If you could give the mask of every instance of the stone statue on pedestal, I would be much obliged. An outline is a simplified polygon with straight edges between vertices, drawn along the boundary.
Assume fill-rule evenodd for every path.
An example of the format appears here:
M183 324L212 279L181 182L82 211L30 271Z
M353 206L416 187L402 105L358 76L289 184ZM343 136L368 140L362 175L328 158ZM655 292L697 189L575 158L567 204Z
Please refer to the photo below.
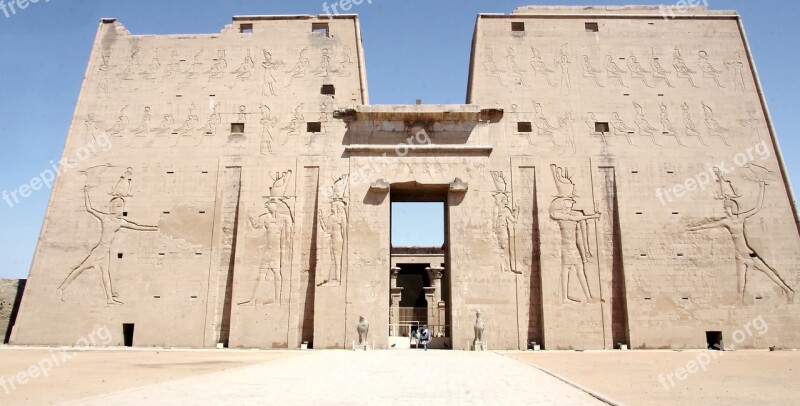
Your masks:
M483 343L482 337L484 332L485 326L482 320L480 309L476 313L476 320L474 328L475 338L474 343L476 346Z

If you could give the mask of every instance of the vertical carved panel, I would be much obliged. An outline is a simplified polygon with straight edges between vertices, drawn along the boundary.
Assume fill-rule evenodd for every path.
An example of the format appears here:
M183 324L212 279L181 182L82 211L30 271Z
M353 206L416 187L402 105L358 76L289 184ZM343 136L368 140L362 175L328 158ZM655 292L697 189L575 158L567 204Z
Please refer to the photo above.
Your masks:
M520 330L522 345L532 341L542 344L543 339L541 273L538 208L536 197L536 172L534 167L520 167L518 174L515 174L515 184L519 185L517 190L515 201L521 212L519 221L518 244L520 259L520 265L525 281L520 288L525 290L520 292L520 296L529 298L520 304L524 306L519 310L520 318Z
M602 262L601 267L605 286L610 286L610 301L610 320L606 320L610 325L612 343L606 343L616 347L618 343L629 344L625 279L621 246L621 235L617 197L615 167L599 167L600 195L600 211L604 214L599 220L598 226L601 237L600 257Z
M222 343L227 346L229 342L235 254L238 223L241 182L241 167L231 167L225 169L221 194L222 215L221 219L222 243L218 266L211 282L212 295L209 299L209 304L214 306L212 323L214 343Z
M304 177L303 204L300 209L302 222L300 233L301 237L300 245L301 253L300 266L301 274L300 293L299 297L301 312L300 319L301 341L313 342L314 324L315 285L317 262L317 222L319 178L319 167L305 167L302 176Z

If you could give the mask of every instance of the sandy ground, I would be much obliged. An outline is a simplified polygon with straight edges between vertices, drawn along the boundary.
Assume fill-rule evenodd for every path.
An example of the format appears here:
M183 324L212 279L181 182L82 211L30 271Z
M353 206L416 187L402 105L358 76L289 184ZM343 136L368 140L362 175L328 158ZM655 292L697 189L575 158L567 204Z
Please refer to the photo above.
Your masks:
M20 348L0 346L0 405L45 405L102 394L240 367L305 355L300 352L213 350L194 350L190 351L168 350L107 350L69 351L63 355L56 349ZM21 386L16 375L23 371L32 379ZM57 365L50 369L47 377L42 376L44 369L34 366L40 364L46 368L48 363L46 359ZM13 385L9 380L15 375Z
M328 379L346 366L359 366L356 372L364 373L359 388L376 376L376 393L386 390L385 375L393 375L398 366L417 361L420 365L404 365L405 370L425 369L422 364L441 364L437 375L447 387L459 370L473 371L486 370L489 387L537 385L549 395L559 385L546 376L536 375L535 370L514 370L514 365L530 364L625 405L795 405L800 404L800 352L740 351L736 352L674 351L584 352L498 352L493 356L516 364L504 364L493 358L475 358L475 354L455 352L408 354L401 351L376 352L367 359L353 352L198 350L103 349L81 351L71 350L63 355L58 349L9 347L0 346L0 405L44 405L102 395L126 399L140 392L145 398L158 399L160 390L163 396L194 394L205 400L202 390L227 375L207 375L222 371L230 376L229 386L236 394L243 387L266 385L264 377L273 374L276 378L267 380L287 384L276 377L285 375L283 369L295 365L300 376L307 380L316 368ZM45 370L35 365L47 365L45 360L58 363L47 370L48 377L41 376ZM497 390L486 390L491 399L499 400ZM428 395L455 396L445 391L438 391ZM509 396L519 395L521 391L506 389ZM20 372L30 380L20 385ZM532 394L528 399L546 400ZM513 376L501 377L513 369ZM113 393L134 388L134 392ZM327 373L320 367L329 364ZM480 366L467 364L479 361ZM138 404L133 397L130 404Z
M505 353L505 355L539 367L626 405L786 405L800 405L800 352L778 352L756 351L724 352L686 351L682 352L662 351L610 352L547 352ZM677 369L690 367L690 362L695 362L692 373ZM699 364L707 362L705 372Z

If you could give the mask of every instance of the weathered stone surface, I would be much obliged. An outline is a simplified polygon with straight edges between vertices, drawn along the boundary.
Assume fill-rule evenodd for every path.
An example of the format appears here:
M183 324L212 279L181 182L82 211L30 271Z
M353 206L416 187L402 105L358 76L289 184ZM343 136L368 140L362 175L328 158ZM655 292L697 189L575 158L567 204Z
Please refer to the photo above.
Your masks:
M510 15L481 15L476 27L466 105L369 106L358 20L352 16L238 17L218 35L135 36L113 19L101 23L65 150L70 166L57 179L12 342L20 344L68 344L105 324L122 345L124 324L135 324L133 345L151 346L297 348L305 341L317 348L348 348L357 341L359 316L370 321L369 341L384 349L398 330L399 302L409 292L396 285L398 266L422 264L427 314L435 335L457 349L469 349L476 337L475 316L479 308L485 327L479 339L495 349L525 349L533 340L547 349L610 349L623 342L633 348L706 348L706 331L720 331L727 338L759 316L769 325L769 334L743 336L737 348L800 347L800 321L793 297L800 278L798 222L783 164L737 14L697 8L670 20L657 8L522 8ZM441 254L403 253L390 248L390 209L392 201L439 201L445 203L447 237Z

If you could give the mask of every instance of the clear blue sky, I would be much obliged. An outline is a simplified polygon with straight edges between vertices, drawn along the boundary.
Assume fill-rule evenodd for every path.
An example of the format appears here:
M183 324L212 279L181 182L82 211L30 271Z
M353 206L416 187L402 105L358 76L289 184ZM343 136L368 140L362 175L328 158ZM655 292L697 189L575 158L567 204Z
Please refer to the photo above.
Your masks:
M0 11L0 131L2 137L0 190L14 190L59 159L78 95L98 22L101 17L117 17L133 34L215 33L231 21L231 16L245 14L321 14L323 1L319 0L158 0L41 0L7 19ZM375 104L390 103L412 103L418 98L427 103L463 103L465 99L470 46L476 13L510 13L516 6L544 3L532 0L442 0L373 0L371 5L365 2L351 11L360 14L366 55L371 102ZM742 14L791 176L796 182L800 177L798 129L800 125L796 102L800 89L800 55L797 44L797 23L800 19L800 1L708 0L713 9L737 9ZM0 277L23 278L27 275L49 196L49 190L40 190L12 209L0 200ZM403 224L410 232L400 233L409 236L441 236L441 231L419 232L418 226L440 222L429 212ZM590 4L594 1L551 1L545 4L572 5ZM440 241L407 241L400 239L395 244L436 244ZM633 0L634 4L659 4L668 2ZM624 4L613 0L597 1L603 4Z

